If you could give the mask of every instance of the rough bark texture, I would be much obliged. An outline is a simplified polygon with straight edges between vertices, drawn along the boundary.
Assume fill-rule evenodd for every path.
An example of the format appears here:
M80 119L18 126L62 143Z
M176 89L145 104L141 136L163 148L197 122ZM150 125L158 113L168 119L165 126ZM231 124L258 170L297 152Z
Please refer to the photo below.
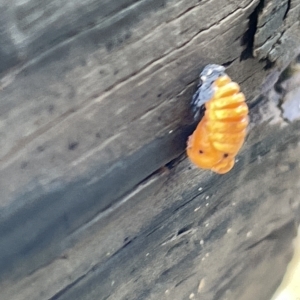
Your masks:
M282 71L300 51L299 21L300 1L218 0L201 1L174 0L62 1L18 0L11 2L2 0L0 4L0 68L1 76L0 107L0 206L0 278L1 298L18 300L63 299L174 299L268 299L281 279L291 253L291 241L298 223L299 161L299 122L286 124L276 103L263 96L273 85ZM226 65L230 76L240 84L247 97L252 121L248 140L233 171L221 177L195 168L182 155L187 137L194 128L190 117L189 104L201 67L212 62Z

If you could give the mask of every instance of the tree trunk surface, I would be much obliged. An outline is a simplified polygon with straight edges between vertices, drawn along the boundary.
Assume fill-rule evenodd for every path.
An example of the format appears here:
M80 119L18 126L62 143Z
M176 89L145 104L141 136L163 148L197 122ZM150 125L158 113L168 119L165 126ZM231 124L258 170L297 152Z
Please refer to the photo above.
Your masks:
M139 300L148 299L269 300L282 278L292 253L292 243L299 220L299 190L300 123L296 118L290 121L285 117L282 101L269 96L281 73L300 52L300 0L115 0L66 0L16 0L11 2L0 0L0 72L1 76L0 105L0 279L1 299L8 300ZM225 175L218 175L193 167L184 154L187 138L194 128L189 103L197 84L199 72L208 63L224 64L231 78L240 84L249 104L251 121L247 140L232 171Z

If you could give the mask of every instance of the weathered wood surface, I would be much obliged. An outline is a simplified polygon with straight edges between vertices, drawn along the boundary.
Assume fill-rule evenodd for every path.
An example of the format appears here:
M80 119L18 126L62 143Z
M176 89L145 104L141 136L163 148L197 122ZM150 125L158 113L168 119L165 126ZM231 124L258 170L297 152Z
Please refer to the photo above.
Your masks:
M187 299L267 299L280 281L290 254L290 244L297 219L292 212L298 209L299 169L298 122L287 126L277 105L257 96L272 86L281 72L299 52L299 1L218 1L180 1L176 0L130 1L43 1L1 1L0 65L2 89L0 93L0 168L1 209L0 216L0 253L1 299ZM192 129L188 105L196 84L198 71L209 62L226 64L230 76L241 84L252 110L252 124L249 139L234 170L225 176L218 176L193 168L183 156L169 170L152 174L184 152L186 138Z

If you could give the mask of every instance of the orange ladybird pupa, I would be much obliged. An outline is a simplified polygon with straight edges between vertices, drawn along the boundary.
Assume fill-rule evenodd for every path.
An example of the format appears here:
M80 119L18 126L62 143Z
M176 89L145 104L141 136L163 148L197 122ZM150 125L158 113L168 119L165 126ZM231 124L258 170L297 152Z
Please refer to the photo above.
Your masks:
M200 83L198 88L192 99L192 107L197 119L201 107L204 103L206 109L204 115L193 134L189 137L187 145L187 154L192 163L201 168L208 169L220 174L226 173L232 169L234 165L236 156L243 144L246 136L247 127L249 122L248 117L248 107L246 103L244 94L240 92L240 88L238 84L231 81L230 77L226 74L224 66L214 65L207 65L200 74Z

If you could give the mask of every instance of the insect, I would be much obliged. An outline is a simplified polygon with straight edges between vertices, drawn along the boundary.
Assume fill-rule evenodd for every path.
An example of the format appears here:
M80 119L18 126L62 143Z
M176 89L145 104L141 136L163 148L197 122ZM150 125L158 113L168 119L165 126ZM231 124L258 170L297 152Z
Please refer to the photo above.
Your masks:
M203 70L200 75L200 82L197 90L192 99L191 106L196 120L199 116L200 108L205 104L205 109L204 116L199 123L196 129L189 138L187 144L187 154L192 163L201 168L208 169L220 174L226 173L232 169L234 165L236 156L243 144L246 136L246 132L249 121L248 116L248 107L246 103L244 94L240 92L240 88L238 84L232 81L229 76L225 73L225 67L213 64L209 64Z

